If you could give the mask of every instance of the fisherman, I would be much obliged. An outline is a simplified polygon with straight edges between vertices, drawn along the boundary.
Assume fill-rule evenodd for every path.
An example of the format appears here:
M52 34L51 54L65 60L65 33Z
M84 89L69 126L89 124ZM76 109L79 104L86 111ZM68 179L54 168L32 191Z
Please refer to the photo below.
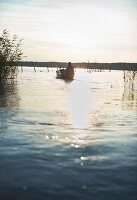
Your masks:
M66 70L66 78L69 79L73 79L74 73L74 68L71 63L72 62L69 62Z

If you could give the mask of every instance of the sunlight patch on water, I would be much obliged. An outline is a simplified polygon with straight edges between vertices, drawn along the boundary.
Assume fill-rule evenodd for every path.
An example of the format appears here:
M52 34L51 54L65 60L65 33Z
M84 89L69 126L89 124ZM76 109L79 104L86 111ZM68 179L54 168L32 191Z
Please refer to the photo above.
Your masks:
M96 160L100 161L108 159L106 156L102 156L98 155L99 156L82 156L79 158L83 161L90 160Z
M93 96L92 98L92 95L89 84L86 82L80 82L76 81L72 83L70 88L68 100L69 102L69 118L71 122L75 128L86 128L89 121L89 114L94 107L95 101Z

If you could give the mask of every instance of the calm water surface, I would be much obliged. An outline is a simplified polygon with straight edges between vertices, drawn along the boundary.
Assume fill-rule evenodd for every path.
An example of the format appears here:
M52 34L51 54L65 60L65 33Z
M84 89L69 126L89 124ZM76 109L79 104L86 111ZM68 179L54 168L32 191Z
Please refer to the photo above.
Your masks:
M9 81L0 85L0 200L19 200L59 200L74 200L133 200L137 199L137 100L137 76L130 72L116 71L108 71L87 73L87 71L82 69L76 70L75 80L71 82L58 79L55 78L55 69L52 69L48 72L46 68L38 68L36 73L30 68L24 68L24 72L19 74L16 82Z

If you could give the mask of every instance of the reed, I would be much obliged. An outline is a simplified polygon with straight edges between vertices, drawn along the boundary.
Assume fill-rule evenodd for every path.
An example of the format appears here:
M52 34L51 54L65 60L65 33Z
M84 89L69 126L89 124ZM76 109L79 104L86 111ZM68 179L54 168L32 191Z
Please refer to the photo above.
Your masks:
M18 72L18 67L16 63L20 61L21 61L23 53L20 47L21 45L22 39L18 39L18 36L16 34L11 37L10 38L9 32L5 29L0 37L0 77L1 81L3 79L11 78L13 79L17 76Z

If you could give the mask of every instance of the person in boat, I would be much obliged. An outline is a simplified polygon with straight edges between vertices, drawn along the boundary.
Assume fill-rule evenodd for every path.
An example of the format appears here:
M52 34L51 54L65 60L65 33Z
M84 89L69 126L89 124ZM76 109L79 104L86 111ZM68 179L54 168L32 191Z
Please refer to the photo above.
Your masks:
M73 79L74 75L74 68L71 63L72 62L69 62L66 70L66 78L69 79Z

